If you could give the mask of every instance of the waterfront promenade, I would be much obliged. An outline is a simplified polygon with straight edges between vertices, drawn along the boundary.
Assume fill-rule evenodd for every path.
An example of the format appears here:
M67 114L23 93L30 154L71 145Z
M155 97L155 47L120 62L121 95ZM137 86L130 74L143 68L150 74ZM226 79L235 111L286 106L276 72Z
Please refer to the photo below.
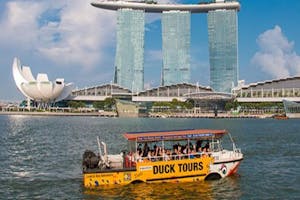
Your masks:
M214 113L196 113L198 114L191 113L167 113L169 114L163 113L149 113L149 117L154 118L270 118L274 115L272 114L238 114L222 113L218 113L218 115L216 117Z
M228 113L220 113L216 116L212 113L196 113L198 114L190 113L150 113L149 112L148 117L153 118L270 118L274 115L272 114L233 114L235 115ZM115 112L106 112L108 111L100 112L58 112L50 111L52 112L46 111L0 111L0 115L21 115L42 116L85 116L106 117L118 117L118 114Z
M1 110L0 115L23 115L42 116L87 116L106 117L117 117L117 113L113 112L52 112L46 111L42 112L38 111L33 112L27 111L2 111Z

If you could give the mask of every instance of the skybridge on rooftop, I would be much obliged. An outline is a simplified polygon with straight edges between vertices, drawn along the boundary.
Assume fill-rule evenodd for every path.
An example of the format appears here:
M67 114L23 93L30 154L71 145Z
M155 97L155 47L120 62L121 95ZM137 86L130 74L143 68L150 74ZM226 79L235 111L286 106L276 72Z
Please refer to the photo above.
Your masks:
M235 10L239 11L240 7L240 6L239 2L235 1L216 0L215 2L210 1L205 3L193 4L160 4L154 1L126 1L98 0L99 1L94 1L90 4L92 5L99 8L111 10L115 10L127 8L130 9L144 10L145 12L154 13L161 13L165 11L188 11L192 13L205 13L209 11L221 9L231 10Z

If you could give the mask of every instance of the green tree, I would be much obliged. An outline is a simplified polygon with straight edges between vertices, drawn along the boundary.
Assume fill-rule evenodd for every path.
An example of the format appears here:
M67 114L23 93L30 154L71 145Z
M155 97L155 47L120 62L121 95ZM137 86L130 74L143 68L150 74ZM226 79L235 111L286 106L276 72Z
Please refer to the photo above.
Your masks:
M186 108L188 109L192 109L194 106L194 100L192 99L188 99L185 103Z
M229 111L234 107L232 102L230 101L231 102L227 102L225 105L225 110L228 111Z
M93 103L93 107L96 109L104 109L104 105L105 105L104 101L94 101Z
M70 101L66 104L70 107L73 108L85 107L85 103L80 101Z
M114 107L115 107L116 101L114 98L106 98L104 101L104 108L111 109Z
M235 100L234 101L230 101L225 104L225 110L228 111L232 109L236 110L238 107L239 106L241 105Z

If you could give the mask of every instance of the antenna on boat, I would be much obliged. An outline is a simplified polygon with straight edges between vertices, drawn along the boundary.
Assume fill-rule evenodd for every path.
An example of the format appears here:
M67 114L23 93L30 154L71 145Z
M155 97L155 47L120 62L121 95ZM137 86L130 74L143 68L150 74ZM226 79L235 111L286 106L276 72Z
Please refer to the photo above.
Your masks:
M103 145L104 155L104 161L107 162L108 161L107 157L108 159L107 154L107 150L106 143L102 142L100 143Z
M100 142L98 135L97 138L98 148L100 155L99 154L100 159L98 165L99 166L103 167L104 166L108 167L108 168L110 167L110 163L108 159L107 152L106 144L104 142ZM103 147L104 155L102 155L101 145L102 143Z
M230 133L228 131L228 134L232 143L233 147L233 150L236 150L237 149L234 141Z
M100 143L99 136L97 136L97 141L98 145L99 155L101 158L102 154Z

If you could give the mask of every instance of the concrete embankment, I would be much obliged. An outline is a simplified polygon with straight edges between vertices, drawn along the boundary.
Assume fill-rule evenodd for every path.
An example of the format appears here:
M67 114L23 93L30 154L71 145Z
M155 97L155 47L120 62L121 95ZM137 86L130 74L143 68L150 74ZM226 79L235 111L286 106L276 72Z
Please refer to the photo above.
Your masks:
M260 115L246 114L233 115L226 113L220 113L216 116L212 113L200 113L196 114L184 113L149 113L148 117L153 118L270 118L273 116L270 114L258 114ZM46 112L48 111L40 112L39 112L17 111L0 111L0 115L21 115L42 116L86 116L107 117L118 117L118 114L115 112Z
M221 113L216 116L212 113L201 113L197 114L181 113L168 113L170 114L162 113L151 113L150 112L149 117L154 118L269 118L273 115L267 114L254 115L252 114L245 114L233 115L226 113Z
M10 112L4 111L6 112L0 112L0 115L24 115L41 116L89 116L106 117L117 117L117 113L113 112L81 112L77 113L71 112L46 112L48 111L42 112L32 112L12 111L8 111Z

